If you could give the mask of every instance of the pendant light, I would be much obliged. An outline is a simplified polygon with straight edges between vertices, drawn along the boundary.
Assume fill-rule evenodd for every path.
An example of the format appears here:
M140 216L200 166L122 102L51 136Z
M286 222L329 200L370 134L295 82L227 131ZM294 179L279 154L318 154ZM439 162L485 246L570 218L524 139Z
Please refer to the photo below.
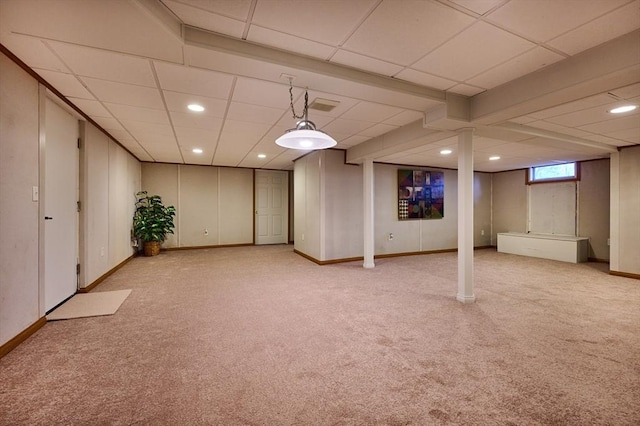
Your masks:
M293 103L292 83L290 79L290 106L294 119L301 119L296 124L296 128L287 130L285 134L276 139L276 144L285 148L305 150L314 150L330 148L338 144L333 138L324 132L316 129L315 125L312 121L308 120L308 93L305 89L304 108L302 115L296 115Z

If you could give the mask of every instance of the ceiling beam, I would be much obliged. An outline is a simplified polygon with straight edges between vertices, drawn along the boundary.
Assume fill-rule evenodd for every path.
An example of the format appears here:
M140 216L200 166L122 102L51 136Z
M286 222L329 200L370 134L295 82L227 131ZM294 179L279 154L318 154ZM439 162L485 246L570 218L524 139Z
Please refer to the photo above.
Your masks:
M423 127L423 120L419 120L401 127L352 147L347 150L346 162L352 164L357 164L361 163L366 159L375 159L388 155L425 145L450 137L456 134L455 132L431 129Z
M221 52L303 71L322 75L368 86L440 102L445 102L445 91L435 89L388 77L363 71L339 64L330 62L277 49L203 30L192 26L184 25L183 30L185 44L215 50Z
M640 80L640 30L637 30L537 71L475 96L471 100L471 123L476 124L492 125L555 106L584 98L636 83Z

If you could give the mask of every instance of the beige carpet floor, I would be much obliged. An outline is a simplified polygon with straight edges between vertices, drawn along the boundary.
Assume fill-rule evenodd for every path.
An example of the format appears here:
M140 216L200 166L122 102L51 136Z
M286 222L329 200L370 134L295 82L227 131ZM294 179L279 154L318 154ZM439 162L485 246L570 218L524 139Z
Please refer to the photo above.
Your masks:
M164 252L155 258L136 258L101 284L99 291L134 289L116 315L49 323L0 361L0 425L640 425L640 281L607 275L607 264L571 264L480 250L475 253L477 303L465 306L456 301L456 253L380 259L373 270L362 269L361 262L320 266L292 253L291 245Z
M104 291L99 291L88 293L80 293L76 294L45 317L48 321L90 317L95 316L112 315L116 313L118 309L132 291L131 290Z

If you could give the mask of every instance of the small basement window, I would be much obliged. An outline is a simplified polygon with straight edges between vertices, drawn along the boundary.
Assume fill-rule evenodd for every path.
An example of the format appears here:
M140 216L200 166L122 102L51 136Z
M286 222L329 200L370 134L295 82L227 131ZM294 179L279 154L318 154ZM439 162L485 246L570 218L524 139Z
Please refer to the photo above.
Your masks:
M571 181L579 180L579 163L573 162L568 163L540 166L531 167L527 176L527 184L548 182Z

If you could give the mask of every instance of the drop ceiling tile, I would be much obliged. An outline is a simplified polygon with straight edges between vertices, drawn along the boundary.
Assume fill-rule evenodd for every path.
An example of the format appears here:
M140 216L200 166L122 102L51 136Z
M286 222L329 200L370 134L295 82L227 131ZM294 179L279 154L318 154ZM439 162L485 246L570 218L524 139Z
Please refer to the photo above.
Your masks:
M640 23L640 0L636 1L609 13L552 40L547 44L553 47L568 54L573 55L590 48L596 46L637 29Z
M530 116L539 119L545 119L558 116L565 114L588 109L596 106L605 105L616 99L606 94L600 94L581 99L577 101L559 105L554 107L539 111L530 114Z
M227 114L227 119L255 123L259 123L271 125L277 122L281 117L282 119L284 113L283 109L278 109L255 105L238 102L231 102Z
M163 91L163 93L168 110L172 112L181 113L197 116L202 116L223 118L226 114L227 104L226 100L182 93L167 91ZM206 111L198 112L193 112L188 109L188 105L193 103L200 105L204 107Z
M163 3L184 23L188 25L219 33L229 35L238 38L242 37L245 25L243 21L246 17L248 12L247 2L237 2L237 6L247 10L243 15L239 10L228 9L232 15L236 15L235 19L231 17L226 16L207 10L207 2L187 2L191 4L184 4L184 1L179 2L170 0L163 0ZM235 2L228 2L225 6L229 8L233 7ZM212 9L216 11L220 9L213 7Z
M473 85L489 89L527 74L564 59L563 56L539 46L505 62L468 80L467 83Z
M171 121L174 126L213 130L214 129L219 129L222 125L223 120L220 118L207 115L197 114L192 113L170 112Z
M293 4L288 0L271 0L267 1L258 1L253 16L252 23L270 29L333 46L341 44L359 22L368 15L370 8L375 4L375 0L326 1L316 0L308 0L300 4Z
M392 126L385 124L379 124L375 125L360 132L359 134L368 138L372 138L389 132L398 128L397 126Z
M81 79L100 101L105 102L156 109L163 109L164 106L158 90L153 88L113 82L85 77L81 77Z
M225 99L229 96L233 82L233 76L227 74L177 65L159 62L154 62L160 84L162 89L177 92L221 99Z
M71 72L58 57L54 55L44 42L37 38L13 34L7 34L6 37L2 37L1 41L9 50L17 56L30 67L36 69L41 69L65 73Z
M566 127L558 124L543 120L539 120L528 124L529 126L559 133L563 133L572 136L582 137L586 137L590 135L590 133L586 131L578 129Z
M119 104L105 103L105 107L117 118L121 120L128 120L159 124L169 124L167 113L165 110L151 109Z
M612 138L626 142L630 144L640 144L640 125L639 127L620 130L611 132L607 132L607 135ZM619 146L617 142L615 145Z
M446 90L457 84L457 82L455 81L440 77L420 71L415 70L410 68L406 68L394 77L435 89Z
M50 45L75 74L105 80L151 87L155 87L156 85L148 59L144 59L134 56L115 53L97 49L56 42L49 42Z
M486 89L466 84L457 84L448 90L448 92L452 92L458 94L466 96L472 96L476 95L485 91Z
M260 44L321 59L326 60L335 51L334 47L281 32L276 31L258 26L252 25L247 36L247 40Z
M161 147L156 146L150 147L147 150L152 157L158 162L171 163L183 163L183 159L177 146Z
M182 62L182 44L180 39L144 8L134 2L116 1L13 1L1 0L0 5L0 28L9 31L16 29L19 33L36 35L45 39L80 44L112 51L134 54L176 62Z
M112 117L112 114L104 108L104 107L100 102L93 100L68 97L69 100L86 114L90 116L108 117Z
M533 122L537 120L534 116L526 115L509 120L509 122L515 123L518 124L527 124Z
M384 121L402 112L403 110L397 107L362 101L357 104L342 115L341 118L346 119L359 120L363 121L378 122Z
M464 81L500 64L535 47L533 43L484 22L478 22L441 46L419 61L412 65L414 69L439 75L445 75L454 80Z
M128 132L123 128L122 130L113 129L109 129L108 132L116 139L120 142L126 142L130 145L133 143L137 144L134 137Z
M349 147L357 145L370 139L371 138L366 136L360 135L353 135L341 141L341 144L346 147Z
M424 116L423 112L408 110L406 110L384 121L384 124L399 126L403 126L414 122L418 120L423 120Z
M583 1L578 2L574 1L540 0L532 1L526 0L510 1L487 16L489 20L537 42L546 42L564 33L568 29L572 29L585 24L602 15L619 7L629 0Z
M338 118L321 129L331 135L335 133L336 134L343 134L347 136L358 134L364 130L372 126L372 123L365 121L349 120Z
M45 80L49 83L56 89L64 95L68 97L73 97L77 98L95 100L94 96L78 81L78 79L71 74L57 72L53 71L36 69L35 71Z
M391 77L402 71L403 67L395 64L366 56L344 50L345 49L339 49L330 59L330 61L355 68Z
M111 118L99 116L89 116L104 129L108 131L113 134L114 131L125 131L125 130L121 123L117 120L115 118Z
M640 82L632 85L608 91L619 97L625 99L629 99L637 97L640 97Z
M185 127L177 127L176 125L175 130L179 145L185 150L190 151L194 148L200 148L211 153L212 154L217 144L220 129L204 129Z
M431 2L383 1L342 46L350 51L405 66L411 64L474 22L473 18L463 13L439 3Z
M505 2L503 0L451 0L451 2L460 5L466 9L478 14L483 15L500 4Z
M157 140L158 142L165 141L171 141L175 142L175 137L171 126L167 124L157 124L127 120L121 120L121 122L128 132L132 134L138 141L152 141Z
M276 83L250 78L239 77L236 82L233 93L233 101L273 108L289 109L290 101L289 87L288 82L282 83ZM303 92L300 88L294 87L293 90L294 99L298 99Z
M247 19L252 1L250 0L179 0L179 3L213 13L244 21ZM169 2L174 3L176 2L173 0L169 0ZM167 4L167 1L161 0L166 4Z
M640 111L638 113L618 118L616 118L602 122L595 123L579 127L579 129L589 132L605 135L608 135L613 132L640 128Z
M248 145L253 146L264 136L271 126L266 124L256 123L252 123L234 120L226 120L224 124L222 133L220 139L221 143L223 140L225 143L234 142L244 146Z
M318 130L324 130L323 127L335 120L333 117L317 115L312 113L313 111L308 113L308 117L309 121L313 122ZM288 129L296 128L296 124L300 119L298 118L294 119L291 114L288 113L283 115L279 121L274 125L281 127ZM296 113L300 113L302 109L296 111Z

